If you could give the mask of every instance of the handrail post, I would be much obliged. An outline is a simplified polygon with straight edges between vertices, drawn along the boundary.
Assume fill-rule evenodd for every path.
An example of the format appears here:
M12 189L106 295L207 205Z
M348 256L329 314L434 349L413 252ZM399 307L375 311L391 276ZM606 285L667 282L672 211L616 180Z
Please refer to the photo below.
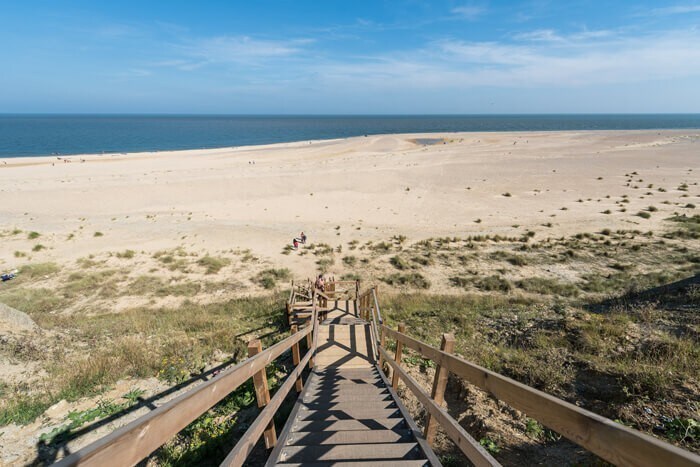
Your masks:
M286 304L286 311L288 319L288 324L291 325L292 323L292 308L290 303L288 301Z
M292 353L293 363L295 367L299 364L300 360L300 356L299 341L292 346ZM295 383L295 387L297 392L301 392L303 388L303 383L302 378L300 373ZM291 333L295 335L298 331L298 325L295 324L291 326Z
M437 365L431 394L431 398L441 407L444 402L444 394L449 374L449 370L440 365ZM437 423L428 411L426 418L424 435L429 445L433 445L437 429ZM440 350L450 354L454 352L455 340L454 335L445 333L442 337Z
M386 337L384 327L381 323L380 326L380 348L385 348L385 341ZM379 353L378 360L379 366L381 370L383 365L383 357L381 353Z
M307 335L306 341L307 345L307 351L312 353L313 349L313 331ZM309 320L309 324L313 329L316 325L314 315L312 311L312 315ZM308 366L310 370L313 369L314 363L314 358L313 353L309 360Z
M396 348L395 361L398 366L401 366L403 343L397 338L396 344ZM399 374L397 371L394 371L392 377L392 387L395 391L398 388ZM398 323L398 331L403 334L406 330L406 325L403 323Z
M265 367L253 375L253 380L256 396L257 404L260 409L264 408L270 401L270 396ZM264 436L266 448L270 449L275 446L277 439L274 421L272 419L264 432ZM248 352L249 358L262 352L262 346L259 339L253 339L248 344Z

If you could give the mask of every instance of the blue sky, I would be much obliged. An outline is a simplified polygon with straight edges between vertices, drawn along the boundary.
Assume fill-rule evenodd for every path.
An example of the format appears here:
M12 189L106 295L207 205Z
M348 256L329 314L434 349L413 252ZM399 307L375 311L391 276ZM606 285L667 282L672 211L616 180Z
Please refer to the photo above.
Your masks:
M252 1L31 1L0 1L0 112L300 114L515 113L700 112L700 1L672 2L626 1L379 1L336 0Z

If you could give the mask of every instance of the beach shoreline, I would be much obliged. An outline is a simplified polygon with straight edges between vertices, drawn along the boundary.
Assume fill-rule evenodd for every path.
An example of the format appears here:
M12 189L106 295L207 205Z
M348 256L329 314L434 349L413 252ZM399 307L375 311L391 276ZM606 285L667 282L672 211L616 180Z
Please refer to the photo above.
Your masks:
M414 242L429 237L495 234L520 235L529 230L552 237L605 228L652 230L683 204L696 202L700 168L700 131L605 130L601 131L444 133L396 134L230 148L69 157L70 164L53 157L10 158L0 162L1 214L5 228L40 232L42 249L34 252L37 242L24 238L7 238L0 259L0 268L13 267L24 260L68 262L87 255L137 247L151 252L180 246L206 252L241 247L304 276L315 273L315 262L297 255L281 255L282 250L302 229L312 241L330 244L377 241L401 234ZM636 215L653 204L658 211L647 220ZM443 138L443 144L417 145L419 138ZM692 190L677 190L684 183Z
M700 133L700 127L696 128L668 129L663 128L619 130L615 129L555 130L538 131L530 130L496 131L463 131L447 132L443 131L427 132L395 133L385 133L368 135L317 139L292 140L283 142L265 143L235 146L222 146L207 148L170 149L158 149L143 151L114 151L75 153L63 153L22 156L0 156L0 163L6 162L5 166L16 165L36 165L54 162L65 159L73 161L83 158L95 161L100 161L106 158L131 158L180 155L212 155L230 151L243 151L261 149L288 148L297 146L304 147L309 144L316 144L333 143L363 139L371 137L399 137L409 139L431 139L470 135L485 137L489 135L509 135L513 136L557 134L590 134L621 133L628 134L657 132L669 135L678 134Z

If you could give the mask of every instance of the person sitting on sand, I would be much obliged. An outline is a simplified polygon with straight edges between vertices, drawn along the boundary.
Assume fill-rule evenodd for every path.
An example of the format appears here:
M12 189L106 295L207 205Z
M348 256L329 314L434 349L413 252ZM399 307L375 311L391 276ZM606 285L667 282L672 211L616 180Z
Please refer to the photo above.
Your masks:
M306 240L307 238L304 232L302 231L300 235L300 239L302 244L306 244Z
M294 238L292 243L293 245L293 249L296 250L298 249L299 243L297 239L298 238Z

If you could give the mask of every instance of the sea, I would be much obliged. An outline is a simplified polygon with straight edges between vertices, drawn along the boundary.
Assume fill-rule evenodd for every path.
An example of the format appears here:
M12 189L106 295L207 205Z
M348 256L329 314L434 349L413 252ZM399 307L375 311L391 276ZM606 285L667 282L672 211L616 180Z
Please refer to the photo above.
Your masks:
M528 131L629 130L667 129L700 129L700 114L615 114L595 115L591 114L559 115L473 115L333 116L151 115L22 115L0 114L0 158L33 156L139 152L230 147L396 133L469 132Z

